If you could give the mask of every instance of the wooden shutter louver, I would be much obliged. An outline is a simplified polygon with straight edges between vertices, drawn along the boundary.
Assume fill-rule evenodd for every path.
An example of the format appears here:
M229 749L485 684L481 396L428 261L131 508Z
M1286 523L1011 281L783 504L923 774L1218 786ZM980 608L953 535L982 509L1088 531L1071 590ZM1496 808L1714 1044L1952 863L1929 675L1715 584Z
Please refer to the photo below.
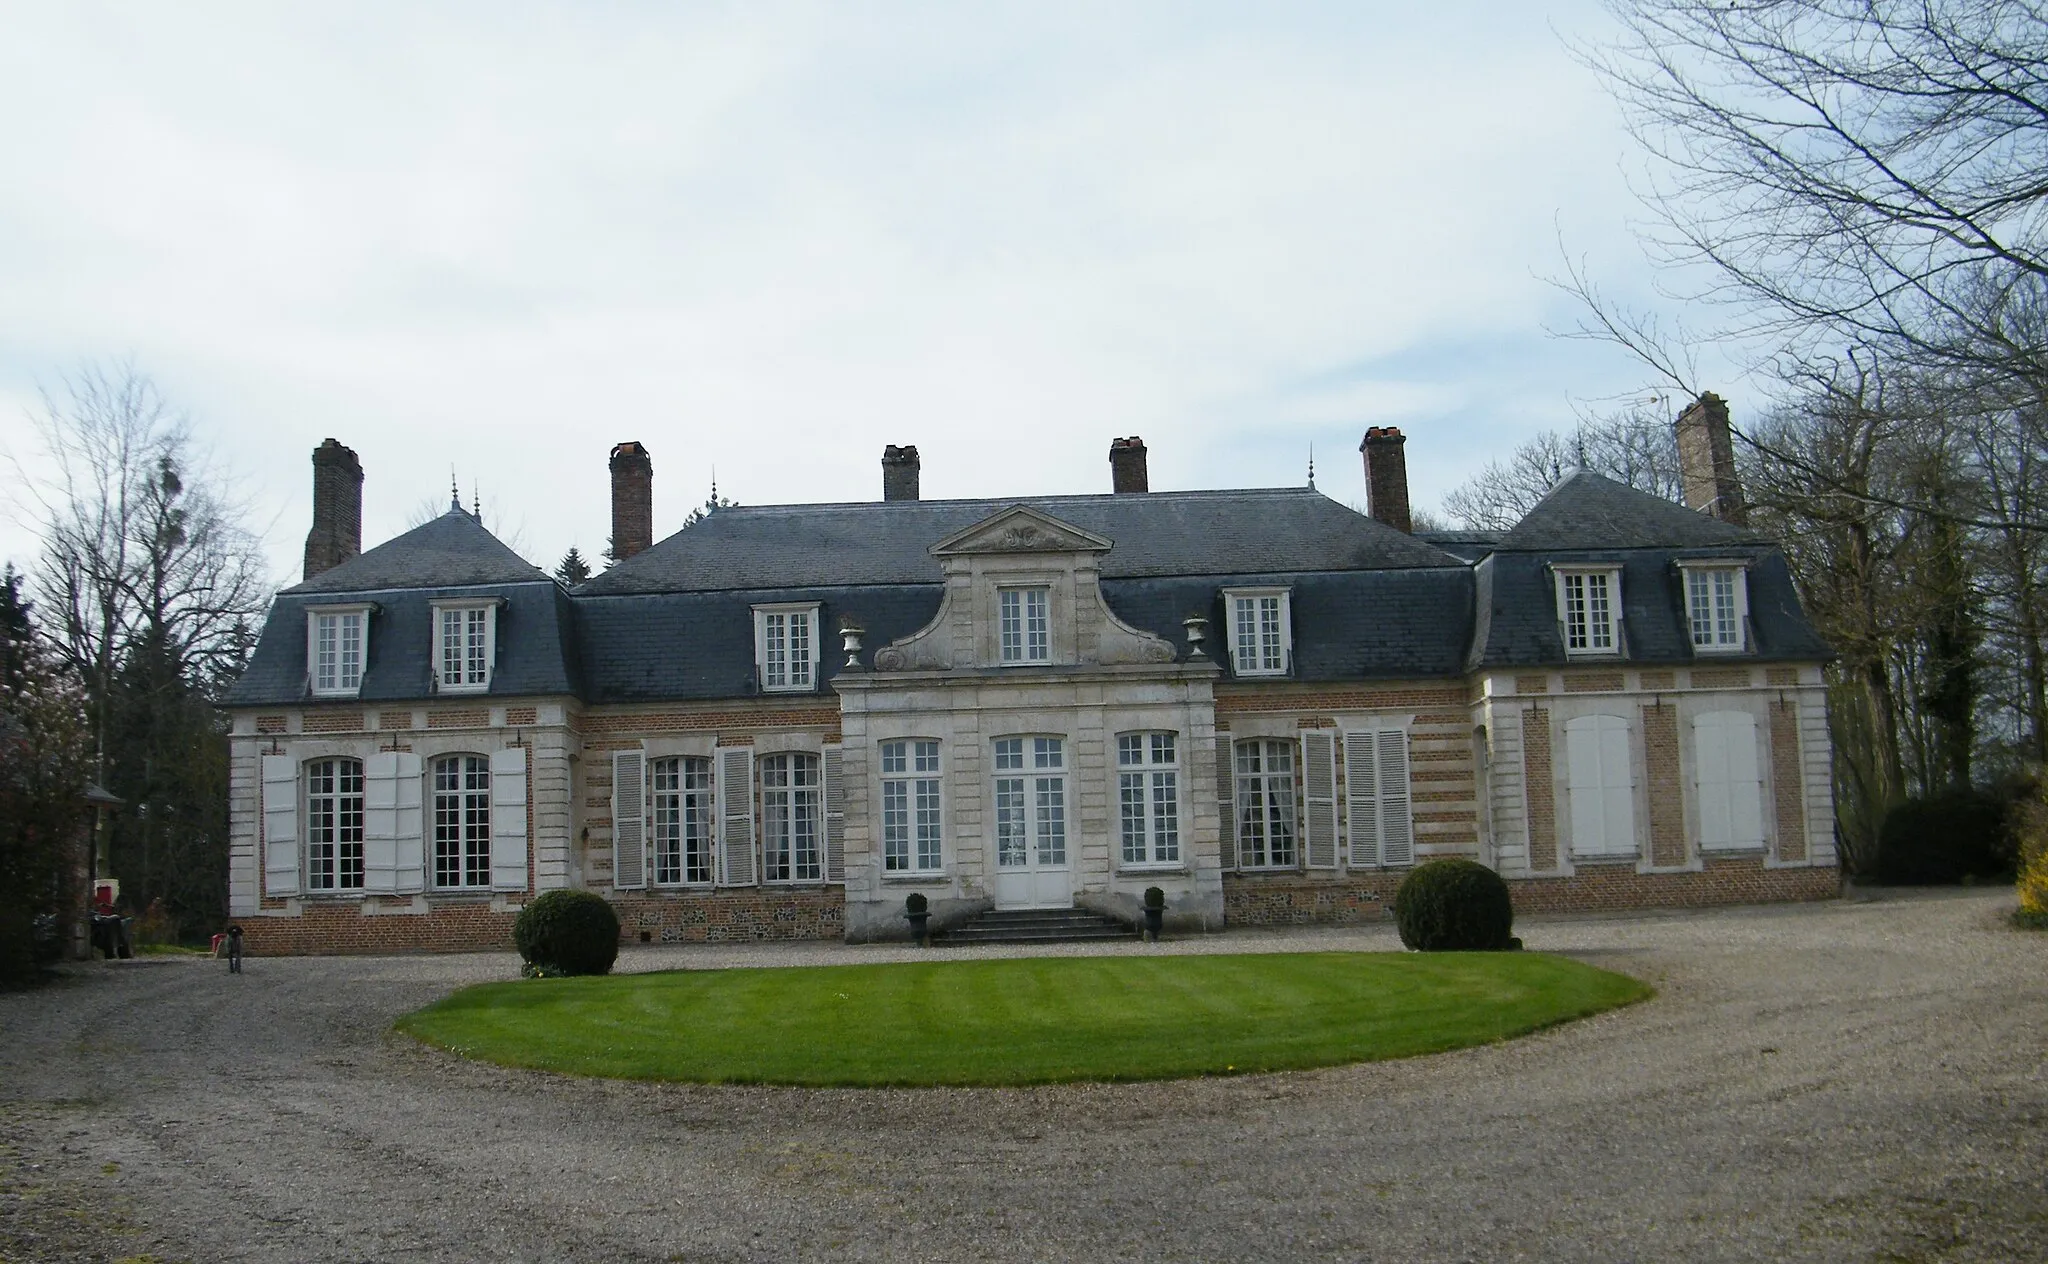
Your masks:
M1217 776L1216 781L1219 810L1219 851L1221 868L1227 872L1238 868L1236 840L1237 808L1235 786L1234 751L1232 739L1226 735L1217 738L1216 745Z
M1305 864L1310 869L1334 869L1337 865L1337 836L1335 740L1330 732L1317 730L1302 732L1301 743L1303 763Z
M397 752L380 751L364 759L364 807L363 830L364 854L364 890L370 893L395 893L397 889L397 836L398 821Z
M400 894L415 894L424 891L426 883L424 852L423 765L421 757L411 752L392 752L396 763L394 786L395 790L394 867L394 891Z
M1381 854L1382 865L1390 867L1411 865L1414 859L1408 735L1403 730L1389 729L1378 732L1378 757Z
M493 751L490 756L491 844L491 885L495 891L523 891L528 887L528 819L527 815L528 747L509 747Z
M844 835L846 810L845 801L842 748L836 744L823 747L821 762L825 836L824 877L828 883L841 883L845 880Z
M720 844L721 886L754 886L758 882L755 858L753 772L753 751L751 747L732 747L719 750L718 790L721 818Z
M1355 868L1374 868L1380 865L1382 856L1378 793L1379 777L1376 732L1347 732L1343 739L1347 787L1347 807L1350 835L1349 866Z
M300 847L298 831L298 763L294 757L286 755L263 755L261 759L263 838L264 894L273 896L298 894L300 889Z
M613 886L615 890L645 888L647 839L645 779L645 756L641 750L615 751L612 792Z

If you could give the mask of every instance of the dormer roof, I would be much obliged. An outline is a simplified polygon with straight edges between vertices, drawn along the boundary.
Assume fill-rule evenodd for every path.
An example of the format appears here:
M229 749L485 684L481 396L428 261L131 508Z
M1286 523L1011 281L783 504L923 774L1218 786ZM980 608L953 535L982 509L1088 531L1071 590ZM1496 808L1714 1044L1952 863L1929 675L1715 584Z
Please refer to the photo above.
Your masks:
M550 578L498 539L472 513L457 506L428 522L286 590L284 594L355 593L420 588L443 588L545 581Z

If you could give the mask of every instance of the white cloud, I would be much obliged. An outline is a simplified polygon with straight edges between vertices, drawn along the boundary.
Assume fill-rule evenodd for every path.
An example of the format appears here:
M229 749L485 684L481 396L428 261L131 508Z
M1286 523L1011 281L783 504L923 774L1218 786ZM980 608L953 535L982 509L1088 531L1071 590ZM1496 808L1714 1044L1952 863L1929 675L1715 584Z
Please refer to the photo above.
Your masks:
M0 269L11 289L0 325L0 444L25 446L17 404L83 357L133 354L263 488L277 514L271 549L281 579L294 574L308 510L308 451L328 434L358 448L367 470L365 535L388 537L423 498L444 496L449 465L503 506L543 565L573 542L595 554L608 531L604 453L619 438L648 442L657 462L657 529L673 528L711 480L746 502L869 498L885 441L920 445L927 496L1105 489L1109 438L1145 434L1158 487L1299 482L1310 442L1340 499L1365 424L1402 423L1423 502L1517 435L1564 418L1570 393L1598 394L1636 376L1625 362L1545 341L1557 222L1574 225L1626 279L1634 276L1610 107L1550 30L1598 21L1590 3L1543 14L1505 3L1397 16L1365 6L1224 8L1106 6L390 7L51 6L15 13L0 61L0 112L27 123L0 132ZM0 554L26 559L25 536L0 525Z

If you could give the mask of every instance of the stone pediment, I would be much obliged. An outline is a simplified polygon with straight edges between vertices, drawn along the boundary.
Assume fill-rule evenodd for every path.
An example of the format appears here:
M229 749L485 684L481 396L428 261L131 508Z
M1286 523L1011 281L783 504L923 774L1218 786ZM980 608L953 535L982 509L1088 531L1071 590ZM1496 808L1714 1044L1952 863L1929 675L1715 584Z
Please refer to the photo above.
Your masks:
M934 557L947 557L986 554L1070 554L1084 552L1107 552L1114 546L1112 541L1020 503L938 541L928 549Z

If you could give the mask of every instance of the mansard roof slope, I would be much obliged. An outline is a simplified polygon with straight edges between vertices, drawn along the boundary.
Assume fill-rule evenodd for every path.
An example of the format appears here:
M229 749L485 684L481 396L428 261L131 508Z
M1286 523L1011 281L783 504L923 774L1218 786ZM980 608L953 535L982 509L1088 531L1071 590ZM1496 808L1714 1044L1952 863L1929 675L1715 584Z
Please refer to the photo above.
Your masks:
M404 589L437 588L544 581L550 578L498 539L474 515L456 505L434 519L285 590L287 595L361 593Z
M939 583L943 572L931 546L1016 505L1023 505L1112 541L1100 564L1104 578L1329 572L1463 566L1461 559L1354 511L1308 487L935 501L898 501L722 508L579 587L577 595L805 588Z
M1760 545L1768 542L1749 529L1724 522L1660 497L1636 489L1587 470L1577 470L1555 485L1496 545L1499 550L1559 552L1653 548L1711 548L1737 544Z

